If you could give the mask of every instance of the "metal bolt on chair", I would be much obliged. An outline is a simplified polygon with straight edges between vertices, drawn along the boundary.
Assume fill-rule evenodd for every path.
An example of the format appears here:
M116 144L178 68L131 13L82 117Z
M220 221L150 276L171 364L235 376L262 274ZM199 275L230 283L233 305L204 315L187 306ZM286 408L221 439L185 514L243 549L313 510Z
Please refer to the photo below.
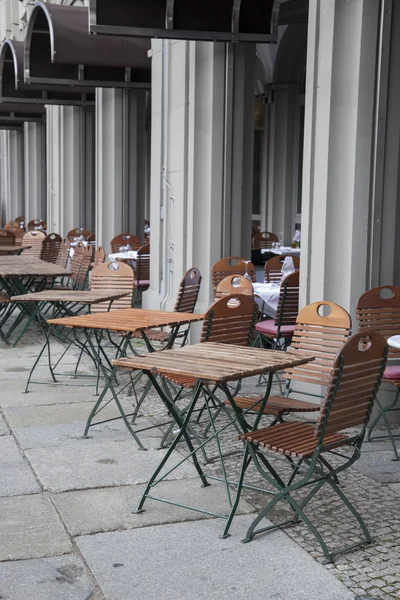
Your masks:
M247 469L252 462L258 472L274 491L268 493L269 501L248 529L244 542L250 542L255 535L291 524L295 524L302 520L314 535L321 547L326 561L331 563L335 556L371 541L371 537L363 519L337 482L337 475L352 466L360 456L366 429L374 401L381 382L386 363L387 349L386 341L378 332L366 329L350 338L339 351L330 372L326 395L320 409L318 421L314 424L301 421L293 421L241 434L239 438L244 442L244 455L235 502L225 528L223 537L227 536L240 499ZM345 505L361 527L364 538L343 548L330 550L320 531L305 511L308 505L318 491L327 483L338 498ZM293 513L289 519L281 523L257 528L280 500L286 502ZM332 455L336 460L334 468L328 461ZM305 495L300 500L298 492L305 490ZM285 460L281 461L276 460L277 455ZM350 453L340 451L347 448ZM327 507L334 514L333 508Z

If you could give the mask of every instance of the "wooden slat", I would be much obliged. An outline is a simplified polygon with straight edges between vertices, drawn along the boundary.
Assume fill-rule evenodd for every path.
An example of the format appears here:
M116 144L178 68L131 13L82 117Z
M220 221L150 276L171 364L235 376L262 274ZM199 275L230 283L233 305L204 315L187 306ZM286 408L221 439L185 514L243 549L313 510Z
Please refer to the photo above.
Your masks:
M123 292L119 293L115 292L113 293L85 291L76 291L72 290L68 291L50 289L43 291L19 296L15 296L11 298L13 301L24 302L68 302L85 304L89 305L104 302L108 303L123 296Z

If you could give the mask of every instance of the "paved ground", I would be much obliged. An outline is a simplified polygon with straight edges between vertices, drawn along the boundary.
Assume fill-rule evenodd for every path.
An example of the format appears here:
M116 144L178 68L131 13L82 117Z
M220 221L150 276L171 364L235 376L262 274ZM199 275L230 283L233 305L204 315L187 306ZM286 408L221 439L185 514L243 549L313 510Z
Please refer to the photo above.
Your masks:
M400 598L400 464L392 461L392 454L386 442L366 444L359 464L341 478L342 486L366 518L374 539L371 546L338 558L335 565L323 566L319 547L307 529L301 524L284 532L276 531L245 545L240 543L255 511L263 505L264 495L247 491L229 539L220 540L224 521L170 505L148 501L145 513L133 513L146 481L165 451L157 449L163 432L159 428L143 431L141 438L148 451L140 451L119 420L92 429L88 440L82 437L85 420L95 400L93 387L67 387L63 385L35 385L27 395L23 393L26 377L40 347L34 326L17 350L0 345L0 598L8 600L103 600L228 598L251 599L260 596L285 600L306 599ZM224 513L226 504L223 486L216 482L211 487L201 488L191 464L185 463L161 483L159 493L171 500L195 504L204 509ZM320 493L310 507L313 518L333 545L352 542L357 533L341 506L326 492ZM146 401L137 425L144 429L164 420L165 415L157 398L150 396ZM241 449L233 433L228 431L222 442L232 449ZM236 473L241 457L235 456L227 461L228 468ZM41 368L36 375L40 381L48 381L47 369ZM272 516L273 521L283 518L286 510L280 507ZM249 471L249 480L260 484L257 473ZM60 369L72 369L72 359L68 358ZM105 417L116 415L111 404L104 413ZM207 467L210 474L218 474L219 466ZM90 365L86 365L85 372L93 375Z

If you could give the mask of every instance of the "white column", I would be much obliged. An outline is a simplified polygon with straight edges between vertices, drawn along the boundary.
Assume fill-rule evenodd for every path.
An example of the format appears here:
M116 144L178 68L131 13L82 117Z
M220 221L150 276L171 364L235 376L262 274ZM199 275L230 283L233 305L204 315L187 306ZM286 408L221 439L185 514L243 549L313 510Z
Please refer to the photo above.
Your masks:
M343 0L311 0L309 18L303 183L301 305L318 300L330 300L338 303L354 314L357 299L366 288L367 282L369 222L369 204L376 54L379 3L374 0L360 0L354 3Z
M144 304L149 307L173 308L182 275L192 266L198 267L203 276L198 309L205 310L212 299L211 265L223 256L234 252L250 256L253 135L254 77L255 48L244 46L231 51L231 55L226 57L226 45L215 43L155 40L153 45L151 203L151 289L144 294Z
M96 130L95 107L85 107L84 143L85 163L84 194L84 200L82 208L82 222L89 231L95 232L96 224L96 147L95 143L96 135Z
M146 176L145 163L146 159L145 122L145 92L108 89L97 89L96 94L96 232L98 244L108 248L111 239L116 235L128 230L143 240L145 200L145 181Z
M86 227L82 219L85 194L85 182L86 172L85 168L84 127L84 109L80 107L47 106L47 220L49 230L58 233L63 236L70 230L76 227Z
M1 195L5 222L20 216L23 216L25 208L24 203L24 139L22 130L9 130L1 132Z
M24 126L24 147L25 169L25 218L27 223L33 219L47 219L46 196L46 143L45 145L46 134L45 125L41 123L31 123L27 122Z

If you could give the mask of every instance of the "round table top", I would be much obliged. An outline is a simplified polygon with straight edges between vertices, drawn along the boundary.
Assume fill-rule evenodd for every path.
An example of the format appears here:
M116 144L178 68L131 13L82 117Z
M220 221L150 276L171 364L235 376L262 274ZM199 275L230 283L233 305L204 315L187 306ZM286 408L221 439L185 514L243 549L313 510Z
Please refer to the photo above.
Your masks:
M395 348L400 349L400 335L396 335L389 338L388 338L387 342L389 346Z

